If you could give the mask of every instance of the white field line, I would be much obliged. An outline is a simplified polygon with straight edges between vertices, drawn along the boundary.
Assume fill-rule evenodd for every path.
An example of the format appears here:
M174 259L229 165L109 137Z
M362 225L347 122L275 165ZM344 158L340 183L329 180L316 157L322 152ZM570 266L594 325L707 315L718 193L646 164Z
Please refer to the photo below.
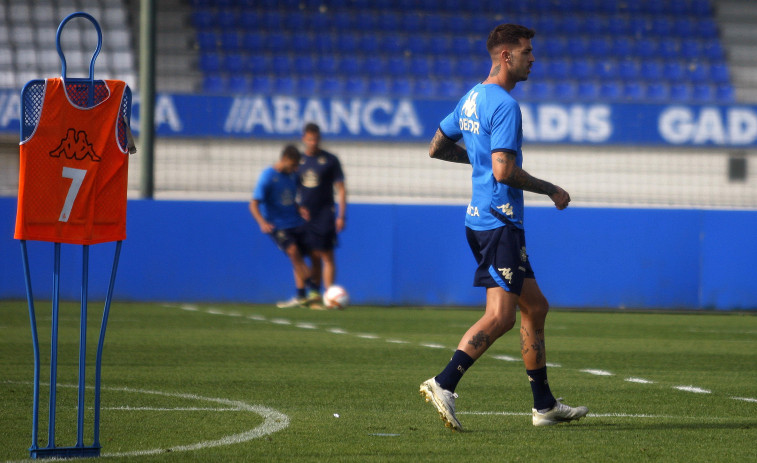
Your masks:
M713 417L709 416L703 417L684 416L664 415L642 414L614 413L589 413L586 417L605 418L627 418L650 419L680 419L703 420L719 420L730 419L723 417ZM461 415L495 416L531 416L533 413L521 412L491 411L457 411L456 414Z
M210 411L239 411L253 413L263 417L263 423L249 430L236 434L224 436L219 439L203 441L191 444L171 447L167 449L165 447L114 453L103 453L101 457L123 457L161 454L167 451L175 452L190 451L242 443L271 434L289 427L289 417L273 409L260 405L253 405L245 402L221 398L208 397L191 394L139 389L124 387L101 387L106 390L146 395L154 395L166 397L172 397L191 401L210 402L220 405L224 408L209 408ZM164 409L140 408L133 408L127 407L122 410L173 411L196 411L205 409L183 408L168 408ZM58 387L78 388L78 385L58 383ZM6 383L31 384L31 382L20 382L2 381ZM86 388L93 389L92 385Z
M268 322L281 325L293 325L299 328L308 329L319 329L313 323L301 322L294 323L287 319L278 318L268 319L262 315L252 314L245 317L254 321ZM694 386L673 386L673 389L689 392L703 394L710 394L712 391ZM614 373L605 370L586 368L578 371L597 376L614 376ZM209 308L204 312L215 315L225 315L235 317L243 316L241 314L234 312L227 313L214 308ZM656 382L651 380L635 377L628 377L623 381L640 384L656 384ZM513 356L497 354L490 357L495 359L510 362L518 362L522 359ZM187 311L201 311L197 306L189 304L178 306L167 305L164 307L169 307L178 308ZM444 349L447 347L440 344L432 343L419 343L418 345L422 347L438 349ZM379 335L361 333L354 336L364 339L382 339ZM324 329L326 331L335 334L351 334L346 331L337 327ZM412 344L408 341L387 337L386 342L396 344ZM730 397L734 400L757 403L757 399L753 398L737 397ZM548 367L559 368L563 366L559 364L547 363Z

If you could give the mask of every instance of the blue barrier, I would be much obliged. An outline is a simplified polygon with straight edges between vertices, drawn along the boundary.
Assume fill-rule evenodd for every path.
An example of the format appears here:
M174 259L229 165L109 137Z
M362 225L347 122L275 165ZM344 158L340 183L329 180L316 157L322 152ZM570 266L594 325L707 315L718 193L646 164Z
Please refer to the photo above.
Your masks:
M158 94L156 98L155 117L157 135L167 137L298 138L305 122L316 121L330 140L378 140L427 142L433 135L441 119L453 109L457 100L415 100L380 98L327 99L280 96L241 96L237 97L177 94ZM621 104L573 104L544 102L521 104L525 142L592 145L631 145L757 147L757 106ZM0 91L0 132L18 134L19 95L12 90ZM139 127L139 99L136 95L131 125L135 130Z
M540 285L554 307L733 309L757 309L757 274L752 270L757 254L753 231L757 228L757 211L728 211L584 208L572 206L564 211L539 207L526 208L528 250ZM205 202L133 200L128 205L128 237L124 244L114 298L121 300L156 301L269 303L290 296L294 290L288 261L267 236L261 235L244 202ZM465 241L463 222L465 206L391 205L351 204L348 223L337 252L338 281L347 287L355 304L408 305L483 305L484 290L471 287L474 263ZM0 299L24 299L23 273L17 244L13 238L16 198L0 198ZM112 250L109 245L92 246L90 257L90 299L104 299ZM60 293L64 299L78 299L79 254L65 245ZM50 243L29 242L29 256L33 268L45 269L52 251ZM32 276L35 291L43 298L53 291L48 272L41 270Z

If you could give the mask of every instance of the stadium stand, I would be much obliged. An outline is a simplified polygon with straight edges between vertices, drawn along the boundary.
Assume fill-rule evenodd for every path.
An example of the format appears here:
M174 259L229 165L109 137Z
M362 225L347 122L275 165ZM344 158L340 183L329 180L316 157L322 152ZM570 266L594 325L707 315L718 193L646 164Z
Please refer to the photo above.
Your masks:
M536 28L536 60L531 82L518 92L526 100L560 100L579 99L641 102L722 103L757 101L757 75L754 71L757 4L748 0L642 0L631 2L616 0L537 0L519 3L513 0L468 0L463 11L458 0L166 0L158 2L157 83L159 90L229 94L287 91L298 95L355 96L366 90L393 97L456 98L449 91L467 88L485 75L487 67L484 36L495 23L513 20ZM139 0L0 0L0 87L20 88L27 80L57 72L60 64L54 52L54 33L57 23L72 10L86 10L99 18L106 38L96 68L97 76L118 76L137 89L135 26ZM83 25L67 28L62 39L70 69L89 59L93 32Z
M644 0L636 2L580 0L539 0L526 2L478 0L461 12L457 1L394 0L242 1L187 0L192 9L188 20L195 32L194 44L201 54L200 69L204 76L212 75L229 84L231 75L239 73L238 68L204 66L205 53L221 57L240 52L245 58L262 55L264 62L247 76L263 74L274 80L293 75L314 75L317 80L329 79L330 85L317 87L331 95L347 95L364 86L375 95L406 97L421 91L424 97L450 98L449 90L471 86L487 71L484 36L493 25L511 19L536 28L536 62L533 75L546 82L523 92L524 99L563 100L570 96L581 100L732 103L734 95L713 8L709 0ZM420 84L431 75L450 82L444 85ZM313 87L301 88L296 85L286 87L296 94L310 95ZM341 79L352 78L351 85L333 85L332 79ZM229 86L216 89L220 94L233 91ZM314 69L306 60L318 61ZM355 85L356 78L364 80L363 85ZM240 45L238 37L250 37ZM498 12L512 12L512 17Z

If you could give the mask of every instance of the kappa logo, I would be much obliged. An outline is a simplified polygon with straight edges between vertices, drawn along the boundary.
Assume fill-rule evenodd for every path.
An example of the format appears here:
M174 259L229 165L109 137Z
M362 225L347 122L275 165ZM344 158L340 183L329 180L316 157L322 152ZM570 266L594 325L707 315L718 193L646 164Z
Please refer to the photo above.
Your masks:
M507 282L511 284L512 282L513 273L511 269L512 268L498 268L497 270L502 273L503 278L507 280Z
M93 145L88 142L86 133L83 131L76 132L74 128L69 128L66 135L57 147L48 153L52 157L59 157L63 156L68 159L83 160L88 157L93 161L98 162L102 159L94 151Z
M479 92L471 91L462 108L462 112L469 118L474 116L478 119L476 102Z

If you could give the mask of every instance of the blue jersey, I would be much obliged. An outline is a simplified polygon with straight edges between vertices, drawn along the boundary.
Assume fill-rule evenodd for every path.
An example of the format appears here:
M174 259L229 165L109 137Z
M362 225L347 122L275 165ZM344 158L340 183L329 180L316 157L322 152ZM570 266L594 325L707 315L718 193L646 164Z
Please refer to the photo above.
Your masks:
M298 181L296 173L288 174L276 171L273 167L269 166L261 173L252 197L260 202L260 209L262 216L279 230L293 228L303 224L304 220L300 215L295 201L298 187Z
M300 196L302 205L308 209L313 216L320 215L325 209L333 213L334 199L334 182L344 182L344 175L338 158L334 155L321 149L317 154L311 156L303 154L300 160L300 166L298 172L301 183Z
M492 169L492 152L507 151L515 153L517 166L522 167L522 122L520 108L516 100L500 86L495 84L478 84L471 89L459 102L454 111L447 116L440 124L441 131L448 137L456 141L462 138L465 144L472 169L472 197L468 208L465 225L474 230L488 230L503 226L505 219L522 230L524 207L522 190L510 187L495 180Z

